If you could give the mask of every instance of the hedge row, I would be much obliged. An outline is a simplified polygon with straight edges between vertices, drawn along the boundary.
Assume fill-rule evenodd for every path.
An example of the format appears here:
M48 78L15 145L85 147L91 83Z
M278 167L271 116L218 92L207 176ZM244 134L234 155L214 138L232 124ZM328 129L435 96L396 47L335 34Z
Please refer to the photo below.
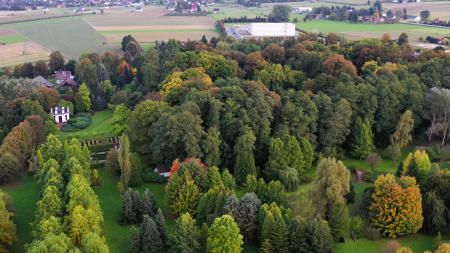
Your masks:
M104 168L106 163L107 162L99 162L97 163L91 163L90 165L90 169Z

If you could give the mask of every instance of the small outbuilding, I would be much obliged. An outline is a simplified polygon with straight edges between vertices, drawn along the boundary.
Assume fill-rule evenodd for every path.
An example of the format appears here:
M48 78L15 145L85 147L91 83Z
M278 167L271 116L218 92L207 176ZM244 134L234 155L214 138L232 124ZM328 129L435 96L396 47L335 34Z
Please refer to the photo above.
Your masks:
M70 108L66 107L54 107L56 108L51 108L51 112L50 113L57 123L63 123L67 122L70 118Z

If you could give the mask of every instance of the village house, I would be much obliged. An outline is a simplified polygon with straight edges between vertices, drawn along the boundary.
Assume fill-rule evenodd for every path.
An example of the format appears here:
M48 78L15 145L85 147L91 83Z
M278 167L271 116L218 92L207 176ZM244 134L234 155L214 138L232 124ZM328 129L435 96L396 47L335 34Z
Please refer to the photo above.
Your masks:
M138 12L142 12L143 11L142 7L137 7L135 11Z
M46 87L49 88L54 88L54 84L49 82L50 81L48 81L43 77L39 75L39 76L33 79L32 81L35 82L40 83Z
M418 16L412 15L406 15L402 18L405 20L413 21L418 22L422 19Z
M214 8L213 11L214 14L218 14L220 10L219 8Z
M73 79L76 76L72 76L70 71L55 71L55 79L57 84L59 84L63 82L64 81L69 78Z
M373 20L375 22L384 22L385 20L386 19L382 17L378 17Z

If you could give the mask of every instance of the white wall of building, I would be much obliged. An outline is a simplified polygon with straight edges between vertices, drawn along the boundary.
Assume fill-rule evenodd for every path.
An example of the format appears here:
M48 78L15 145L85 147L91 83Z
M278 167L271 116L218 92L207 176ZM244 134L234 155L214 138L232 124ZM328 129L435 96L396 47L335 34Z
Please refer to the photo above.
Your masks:
M292 12L310 12L312 11L312 7L292 7Z
M260 23L252 23L251 22L249 31L252 36L260 36L264 37L277 36L295 36L295 25L292 23L272 23L268 24Z

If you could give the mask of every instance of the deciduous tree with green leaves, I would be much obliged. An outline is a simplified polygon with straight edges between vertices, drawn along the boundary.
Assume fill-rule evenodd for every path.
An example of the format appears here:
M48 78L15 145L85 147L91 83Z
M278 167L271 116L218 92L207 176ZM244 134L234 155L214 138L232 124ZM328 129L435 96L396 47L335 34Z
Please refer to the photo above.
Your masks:
M239 229L236 223L232 217L228 215L223 216L215 219L209 230L209 236L207 240L207 251L214 253L238 253L242 251L241 245L243 244L243 236L239 234Z
M392 134L390 138L391 144L392 145L398 144L400 148L402 148L408 145L412 140L411 131L413 130L414 126L414 120L412 117L412 112L408 109L402 116L397 126L396 131Z
M130 111L123 103L121 104L116 106L115 109L113 117L112 116L111 124L113 127L114 132L120 135L126 131L124 130L127 130L129 126L129 119Z
M312 191L313 197L315 201L317 209L324 217L329 217L331 210L335 203L339 201L343 202L344 200L343 196L350 191L349 181L350 177L350 173L341 161L336 162L336 158L325 158L317 165L316 179L314 182L314 187Z
M85 112L90 110L91 106L90 94L89 90L86 85L87 84L83 84L79 87L77 95L75 97L75 106L77 111L80 112Z

